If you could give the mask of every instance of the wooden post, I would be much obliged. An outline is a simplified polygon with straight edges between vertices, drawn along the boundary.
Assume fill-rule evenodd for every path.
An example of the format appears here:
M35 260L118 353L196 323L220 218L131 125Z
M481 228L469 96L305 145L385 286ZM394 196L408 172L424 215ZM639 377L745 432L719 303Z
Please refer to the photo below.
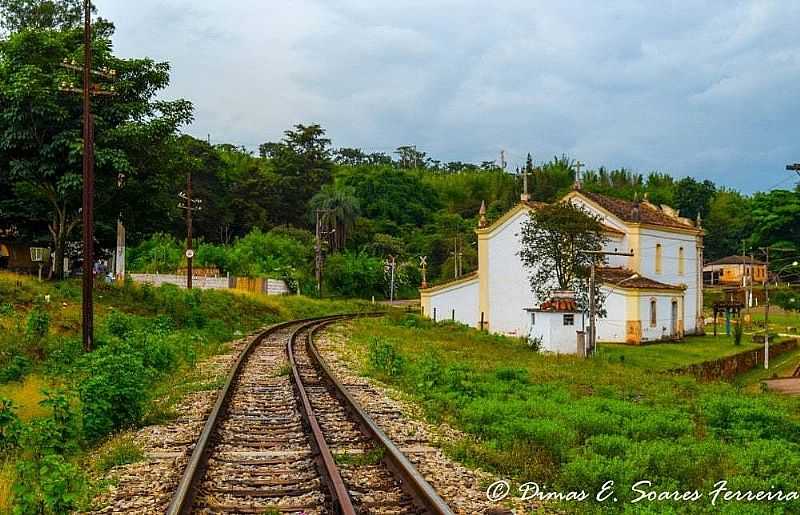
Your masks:
M483 311L481 312L480 323L480 330L483 331L485 326L485 319L484 317L485 315Z

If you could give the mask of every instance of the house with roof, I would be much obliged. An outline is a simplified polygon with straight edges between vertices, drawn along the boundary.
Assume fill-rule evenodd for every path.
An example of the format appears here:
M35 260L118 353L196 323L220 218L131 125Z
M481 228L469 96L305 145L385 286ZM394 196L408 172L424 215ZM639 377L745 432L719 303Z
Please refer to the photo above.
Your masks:
M580 206L600 218L606 239L604 251L632 251L632 256L608 256L605 265L598 268L596 274L605 298L605 317L597 319L597 341L639 343L679 338L686 334L701 334L703 330L702 307L703 303L702 274L703 231L699 223L680 216L678 212L666 205L657 206L646 200L626 201L575 188L562 199ZM552 299L536 299L530 288L531 271L524 266L520 258L522 224L530 212L542 206L523 195L520 202L492 224L481 223L476 230L478 238L478 271L448 283L420 290L422 311L426 316L438 319L452 319L474 327L508 335L527 337L537 333L536 323L542 312L557 313L545 317L552 329L553 320L559 320L565 329L557 332L559 341L545 342L544 349L563 353L576 348L572 343L561 341L587 325L586 314L552 309Z
M712 285L720 284L723 285L735 285L744 287L753 284L762 283L767 280L767 268L766 263L750 256L746 256L732 255L705 264L703 268L704 276L704 283Z

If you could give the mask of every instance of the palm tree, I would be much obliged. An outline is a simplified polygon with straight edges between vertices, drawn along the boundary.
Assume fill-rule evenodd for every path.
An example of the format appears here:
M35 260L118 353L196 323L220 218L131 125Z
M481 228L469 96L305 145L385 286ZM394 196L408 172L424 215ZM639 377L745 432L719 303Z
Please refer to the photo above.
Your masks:
M310 204L313 215L318 208L325 211L324 221L328 227L335 229L327 234L331 250L335 252L344 248L348 234L360 212L360 204L353 187L329 184L323 186L319 192L311 199Z

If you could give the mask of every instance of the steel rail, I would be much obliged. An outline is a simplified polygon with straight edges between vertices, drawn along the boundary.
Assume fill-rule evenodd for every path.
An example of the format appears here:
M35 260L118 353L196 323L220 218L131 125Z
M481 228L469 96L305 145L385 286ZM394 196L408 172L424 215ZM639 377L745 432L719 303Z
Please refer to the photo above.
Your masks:
M221 420L226 411L236 382L245 362L255 347L270 335L278 331L294 325L326 321L335 321L347 315L334 315L330 316L295 320L279 323L268 328L251 341L239 355L222 388L200 435L179 483L172 498L166 513L170 515L189 514L192 510L194 500L200 483L205 473L211 449L212 439Z
M327 483L338 513L345 515L356 515L349 493L325 439L320 425L307 394L294 355L294 345L299 334L306 329L313 330L314 324L319 322L313 322L299 327L292 333L287 343L287 350L288 358L291 368L294 386L299 397L299 404L302 415L311 430L315 454L317 455L323 478ZM332 322L342 319L338 318Z
M428 512L439 515L454 515L453 511L402 452L365 411L357 400L351 395L347 389L335 376L314 345L313 340L314 335L322 329L339 320L330 320L317 323L308 333L306 343L310 355L323 373L324 379L332 385L337 396L350 414L354 417L365 432L385 450L384 459L387 465L401 481L401 488L416 501L419 506Z

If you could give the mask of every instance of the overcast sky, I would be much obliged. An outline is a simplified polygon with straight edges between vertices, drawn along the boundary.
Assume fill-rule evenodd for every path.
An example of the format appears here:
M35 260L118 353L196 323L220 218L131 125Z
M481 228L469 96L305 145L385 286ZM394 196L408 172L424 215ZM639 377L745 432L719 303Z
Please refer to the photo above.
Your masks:
M754 2L714 1L519 1L355 0L345 1L211 0L96 0L100 14L117 24L116 51L124 57L148 56L172 64L172 84L164 96L188 98L195 104L196 120L186 132L255 149L261 142L280 139L283 130L296 123L321 123L336 145L388 152L403 144L414 144L436 159L478 162L495 159L504 148L512 167L523 162L529 151L537 162L565 153L594 167L627 167L642 172L657 170L703 178L748 191L793 185L784 164L800 160L800 2L791 0Z

